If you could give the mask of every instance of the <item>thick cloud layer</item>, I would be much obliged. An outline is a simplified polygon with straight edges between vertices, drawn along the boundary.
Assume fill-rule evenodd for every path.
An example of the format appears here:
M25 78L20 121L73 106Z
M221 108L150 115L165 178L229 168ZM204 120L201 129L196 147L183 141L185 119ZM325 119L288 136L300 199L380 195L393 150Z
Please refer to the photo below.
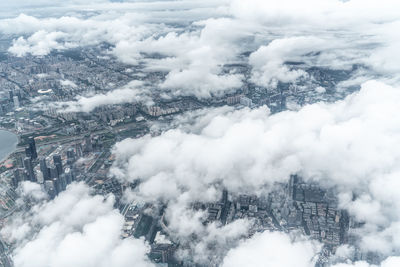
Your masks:
M13 44L8 51L18 56L22 56L29 54L40 56L49 54L53 50L63 50L81 46L96 45L106 41L114 44L120 41L123 36L128 36L129 40L136 41L141 38L146 34L146 27L142 27L137 24L134 16L124 15L107 19L102 19L98 17L94 17L86 19L70 16L65 16L58 18L49 18L39 19L35 17L22 14L15 18L2 20L0 24L0 31L7 34L13 34L26 35L30 36L26 38L22 36L14 40Z
M16 245L13 255L13 260L16 267L62 267L66 266L97 267L101 266L128 267L135 263L135 266L145 267L154 266L147 258L146 254L149 249L142 240L129 238L122 240L120 236L124 220L117 210L113 209L114 200L112 196L105 198L101 196L92 196L88 187L81 183L69 186L67 190L52 201L34 206L29 214L17 214L13 220L1 232L2 236Z
M398 216L400 209L397 191L399 167L397 163L400 158L397 145L400 141L399 119L393 115L399 113L400 90L381 83L370 81L362 86L361 91L333 104L320 103L307 106L297 112L284 112L274 115L268 115L268 109L262 108L251 110L246 109L230 112L223 111L220 115L210 118L193 132L177 129L168 131L157 137L147 136L136 140L128 139L116 145L114 152L118 157L112 173L125 181L143 180L135 194L147 200L158 199L165 202L185 199L187 204L191 201L217 199L222 186L233 192L257 192L277 181L287 181L290 174L299 173L304 177L338 189L342 208L347 208L357 221L365 222L364 226L355 232L361 237L360 245L363 250L378 252L388 256L400 250L400 244L397 239L400 220Z
M394 48L400 40L394 30L399 22L400 14L397 1L389 0L381 1L369 0L365 1L359 0L342 1L336 0L329 0L319 1L315 0L297 1L288 0L282 1L272 1L250 0L245 3L239 0L233 0L230 6L231 13L239 19L267 26L269 31L275 33L279 36L309 38L308 47L304 39L300 39L297 46L293 42L292 49L286 51L298 57L302 56L306 60L310 52L318 52L318 64L342 68L349 63L366 64L372 67L378 72L386 74L398 70L397 58ZM288 48L290 41L284 39L281 45L272 42L264 54L273 49L278 49L278 54ZM320 38L314 42L312 38ZM280 68L273 68L275 72ZM278 56L274 56L274 62ZM281 57L281 61L285 59Z

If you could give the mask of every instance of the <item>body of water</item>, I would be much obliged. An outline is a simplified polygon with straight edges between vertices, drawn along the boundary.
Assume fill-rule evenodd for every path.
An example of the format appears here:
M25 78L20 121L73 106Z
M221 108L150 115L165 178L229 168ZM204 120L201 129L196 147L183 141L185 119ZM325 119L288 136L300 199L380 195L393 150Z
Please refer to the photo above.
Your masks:
M15 151L16 147L18 143L18 137L14 134L10 132L6 131L0 130L0 161L4 160L8 155Z

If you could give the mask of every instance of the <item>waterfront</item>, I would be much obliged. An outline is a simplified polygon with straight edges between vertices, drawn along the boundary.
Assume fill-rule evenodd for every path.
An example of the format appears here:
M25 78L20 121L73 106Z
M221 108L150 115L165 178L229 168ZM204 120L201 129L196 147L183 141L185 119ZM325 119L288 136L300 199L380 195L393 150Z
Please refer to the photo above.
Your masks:
M0 161L2 161L7 158L8 155L15 151L18 141L18 137L13 133L7 131L1 130L0 131Z

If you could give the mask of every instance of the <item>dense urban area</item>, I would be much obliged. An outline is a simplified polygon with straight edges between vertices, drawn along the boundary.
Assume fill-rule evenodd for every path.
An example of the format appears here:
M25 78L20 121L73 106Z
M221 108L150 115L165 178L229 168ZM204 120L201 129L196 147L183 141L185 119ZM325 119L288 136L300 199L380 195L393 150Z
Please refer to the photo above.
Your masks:
M17 187L24 181L38 183L47 193L49 199L54 199L73 182L83 182L91 186L96 194L107 195L111 193L116 197L115 206L126 219L121 238L142 237L152 246L148 258L162 266L196 266L189 260L184 261L175 254L180 249L185 249L186 244L182 243L171 234L164 214L165 206L157 206L147 203L121 201L125 188L135 188L141 181L124 184L108 174L114 160L111 148L115 143L128 137L137 138L148 134L156 136L165 128L173 127L175 118L191 111L227 105L236 109L251 108L267 105L273 113L320 101L331 101L342 98L356 88L340 92L334 89L338 83L347 79L359 66L347 71L304 67L301 62L287 62L288 67L302 69L314 78L291 84L280 83L276 88L263 88L248 82L235 92L203 99L189 96L166 98L157 89L149 90L150 104L137 102L97 107L90 113L64 110L55 104L75 100L76 96L103 93L126 85L133 80L142 80L149 89L152 84L165 78L166 73L146 71L137 66L126 65L103 53L107 48L107 44L96 47L53 52L46 56L38 57L31 56L15 57L7 53L0 54L0 128L18 134L19 141L16 151L1 163L0 217L2 225L6 224L9 216L21 208L29 208L29 200L21 207L15 203L19 197ZM277 183L271 191L262 195L250 194L233 194L223 189L220 201L213 203L192 203L192 209L206 212L203 224L216 223L221 226L229 224L236 220L246 218L251 220L252 226L249 235L265 231L299 232L321 242L324 246L320 253L316 266L326 266L330 260L330 256L338 246L352 242L351 230L359 226L346 212L338 207L335 191L317 184L304 182L300 176L293 174L285 183ZM13 266L10 255L14 245L1 241L1 266ZM249 67L244 63L225 65L224 69L249 76ZM363 259L374 261L374 255L359 253L354 260ZM315 95L316 87L325 90ZM5 44L10 37L3 36Z

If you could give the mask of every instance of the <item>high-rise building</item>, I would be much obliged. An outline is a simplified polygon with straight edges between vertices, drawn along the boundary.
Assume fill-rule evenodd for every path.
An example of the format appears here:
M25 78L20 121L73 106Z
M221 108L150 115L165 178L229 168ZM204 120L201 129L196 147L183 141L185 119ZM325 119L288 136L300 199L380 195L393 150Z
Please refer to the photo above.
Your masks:
M65 170L65 174L64 172L65 175L66 183L69 184L73 182L74 180L73 173L70 168L67 167Z
M27 156L24 160L24 166L28 176L28 179L33 182L36 182L37 180L34 171L32 161L32 159L28 157Z
M61 174L58 180L59 180L60 186L60 190L63 191L65 190L67 185L66 178L65 174Z
M93 150L92 140L90 135L86 135L88 136L85 136L84 152L92 152Z
M25 146L25 151L26 157L32 158L32 154L31 150L29 146L27 146L26 148Z
M283 90L281 90L281 91L280 95L281 93L280 106L280 110L283 111L286 109L286 97L284 93L283 94Z
M20 107L19 99L18 96L13 96L14 109L15 107L16 109Z
M29 180L29 179L28 175L25 169L23 168L18 168L19 170L19 172L21 176L21 181L25 181Z
M76 144L76 158L79 158L83 156L83 151L82 146L79 142L79 144Z
M24 162L23 164L24 157L22 156L20 156L16 158L17 160L17 165L21 168L25 167L24 166Z
M49 168L50 172L50 179L58 178L59 176L58 171L56 166L52 166Z
M43 175L43 178L45 181L50 179L50 175L49 168L47 166L46 159L42 157L42 159L41 157L39 161L40 167L40 169Z
M21 89L20 91L19 89L16 93L17 96L19 101L23 100L22 99Z
M69 148L67 151L67 163L68 165L72 165L75 161L75 152L73 148Z
M222 204L226 204L228 201L228 192L225 188L223 191L221 202Z
M12 178L12 184L14 188L17 188L19 183L20 183L21 179L20 169L19 171L19 169L15 169L13 173L15 175Z
M37 159L38 156L37 153L35 139L33 137L29 137L28 140L28 146L30 153L31 158L33 159ZM26 151L27 153L27 150Z
M63 172L62 160L60 155L54 155L53 158L54 165L56 166L59 177Z
M52 180L46 180L44 186L47 193L51 199L54 199L56 195L56 192L54 184Z
M14 93L11 89L9 92L9 96L10 102L13 101Z
M62 186L60 182L59 178L54 178L53 181L54 186L56 195L57 195L61 192L63 191L62 188Z

